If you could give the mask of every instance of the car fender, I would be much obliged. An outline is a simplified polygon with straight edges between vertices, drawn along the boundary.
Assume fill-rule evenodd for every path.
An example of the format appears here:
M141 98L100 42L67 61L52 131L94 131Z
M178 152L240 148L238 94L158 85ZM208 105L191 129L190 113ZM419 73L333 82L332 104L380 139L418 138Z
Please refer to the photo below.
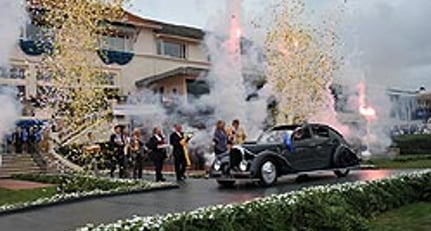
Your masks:
M291 164L284 158L281 155L274 152L268 151L262 151L264 152L259 153L253 160L250 167L250 171L252 176L254 177L258 177L259 170L260 166L261 165L263 160L267 158L272 158L270 159L274 160L278 170L278 174L282 174L281 173L280 169L282 169L286 167L291 168Z
M344 151L347 150L350 154L355 156L355 158L357 158L354 151L351 148L344 144L340 144L336 149L332 157L332 163L333 167L339 167L337 161L340 156L343 155ZM352 157L353 159L353 156Z

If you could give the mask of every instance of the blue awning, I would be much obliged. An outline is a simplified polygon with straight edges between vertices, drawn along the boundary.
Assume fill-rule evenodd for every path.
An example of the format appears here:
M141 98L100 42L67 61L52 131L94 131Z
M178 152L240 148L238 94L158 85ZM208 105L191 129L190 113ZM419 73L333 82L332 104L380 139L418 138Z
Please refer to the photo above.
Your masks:
M30 119L28 120L19 120L16 122L16 126L20 127L24 127L39 126L43 126L47 124L49 122L46 120L40 120L34 119Z

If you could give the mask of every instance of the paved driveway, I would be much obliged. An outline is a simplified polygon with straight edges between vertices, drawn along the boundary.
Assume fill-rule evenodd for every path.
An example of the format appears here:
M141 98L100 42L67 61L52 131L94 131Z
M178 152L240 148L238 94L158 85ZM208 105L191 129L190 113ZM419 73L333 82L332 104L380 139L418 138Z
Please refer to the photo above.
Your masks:
M113 222L119 219L129 218L136 214L137 215L145 216L190 210L204 206L222 203L231 203L240 202L267 195L283 193L315 185L331 184L349 181L370 180L383 178L400 173L403 171L380 170L363 170L352 172L347 178L341 179L336 178L331 172L325 172L315 175L310 176L298 183L295 177L287 177L280 179L276 186L269 188L260 188L256 186L245 184L241 184L233 189L224 189L217 186L216 182L212 180L194 179L190 179L178 189L145 193L90 200L57 206L44 208L15 214L0 216L0 230L22 231L73 230L88 223L94 223L96 224Z

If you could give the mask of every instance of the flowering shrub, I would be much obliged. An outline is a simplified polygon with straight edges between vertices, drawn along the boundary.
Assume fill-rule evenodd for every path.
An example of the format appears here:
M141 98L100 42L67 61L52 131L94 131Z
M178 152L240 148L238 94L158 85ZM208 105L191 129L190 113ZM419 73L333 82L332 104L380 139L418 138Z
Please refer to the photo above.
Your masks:
M407 135L397 136L393 138L393 141L396 147L400 148L400 153L401 155L406 154L429 154L431 150L431 135L427 134L416 134L412 135Z
M12 176L13 179L39 182L57 185L57 194L51 197L42 198L32 201L25 202L0 206L0 213L10 212L32 207L55 204L68 201L91 197L125 193L140 192L155 189L178 187L176 184L163 182L161 183L155 183L146 181L127 179L98 178L90 176L68 175L40 175L21 174Z
M122 187L128 187L139 186L144 188L152 183L145 181L130 180L122 179L98 178L90 176L76 175L40 175L22 174L12 176L12 178L19 180L23 180L32 181L57 185L57 193L65 193L82 192L96 190L102 190L106 191L117 188Z
M154 217L137 217L127 220L121 220L112 224L96 226L90 224L78 230L85 231L101 231L142 230L146 231L159 230L189 230L193 231L204 230L293 230L297 231L328 230L368 230L367 219L381 212L410 203L423 200L431 201L431 171L424 171L401 175L386 179L373 181L349 183L327 186L318 186L284 194L257 199L241 204L220 205L198 209L193 211Z
M101 151L95 155L90 155L86 156L83 152L83 145L75 144L65 145L57 148L56 151L70 161L78 166L87 167L93 158L97 161L98 169L100 170L108 168L107 164L109 164L110 156L112 156L112 149L109 142L103 143L96 143L101 147Z

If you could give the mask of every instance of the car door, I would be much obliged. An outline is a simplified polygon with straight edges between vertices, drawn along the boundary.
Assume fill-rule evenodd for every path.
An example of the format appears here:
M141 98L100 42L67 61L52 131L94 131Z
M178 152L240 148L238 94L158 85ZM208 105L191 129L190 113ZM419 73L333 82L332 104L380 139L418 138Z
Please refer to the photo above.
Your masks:
M313 162L314 156L311 148L313 140L311 134L309 127L302 127L303 136L299 138L295 137L297 133L301 131L299 130L295 131L292 135L292 139L293 153L289 158L291 162L294 169L298 171L306 171L312 169L314 164Z
M311 146L313 169L320 169L329 168L331 161L331 157L333 150L334 145L332 137L330 136L330 132L328 128L324 126L314 125L311 130L312 130L312 137Z

